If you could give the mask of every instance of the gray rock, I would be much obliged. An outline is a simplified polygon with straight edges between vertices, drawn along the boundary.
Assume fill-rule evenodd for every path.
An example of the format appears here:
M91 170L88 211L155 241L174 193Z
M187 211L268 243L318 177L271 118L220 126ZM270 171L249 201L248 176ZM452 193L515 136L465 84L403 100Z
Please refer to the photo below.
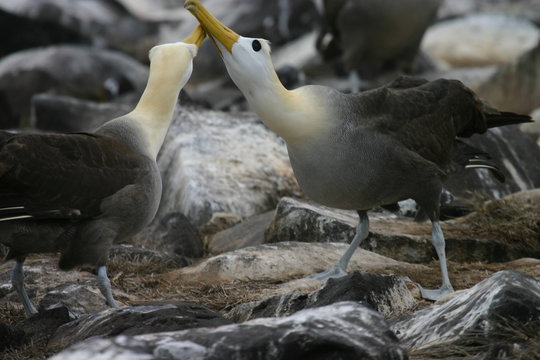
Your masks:
M89 313L105 309L107 306L100 293L91 290L85 285L77 283L67 283L48 289L43 297L39 300L38 307L39 312L45 311L59 307L66 307L72 314L76 315Z
M410 349L424 350L429 348L438 349L438 354L442 356L452 356L452 351L458 350L462 353L474 354L480 350L484 351L492 345L509 344L523 342L538 336L538 329L540 329L540 281L522 273L514 271L501 271L488 278L443 304L424 309L396 322L392 327L404 345Z
M385 359L408 359L407 354L400 346L384 319L380 314L360 304L352 302L343 302L329 306L301 311L289 317L256 319L242 324L223 326L212 329L193 329L185 331L152 334L136 336L120 336L110 339L94 339L76 345L54 356L50 360L65 360L90 358L97 354L104 360L121 358L125 360L144 359L196 359L263 360L308 359L312 360L333 359Z
M345 211L328 207L309 201L285 197L281 198L276 209L274 218L265 235L265 243L274 243L284 241L293 241L316 242L326 243L331 242L350 242L355 233L355 228L358 222L358 215L353 211Z
M274 296L261 301L242 304L228 312L227 317L236 322L241 322L255 318L266 317L276 317L287 316L304 309L324 306L344 301L352 301L361 302L382 313L386 318L399 316L413 309L417 303L405 285L404 281L394 276L385 276L372 273L360 273L356 272L347 276L328 280L322 288L314 292L306 293L295 291L278 296Z
M325 243L338 242L349 243L353 238L358 221L357 216L355 212L330 208L310 202L289 198L282 198L277 206L276 214L265 235L265 243L271 243L295 241ZM387 213L370 212L370 235L359 247L394 259L411 263L425 263L437 258L431 243L431 226L427 223L417 223L412 220ZM527 256L537 256L538 252L529 252L507 244L462 237L455 237L450 232L446 237L447 258L457 262L485 261L492 262L500 262Z
M528 114L540 106L540 41L534 49L533 49L524 54L517 60L507 65L503 66L487 80L482 84L478 88L474 89L481 98L485 99L496 108L519 113Z
M197 230L183 214L179 212L175 212L156 217L152 224L134 238L135 243L175 256L187 258L197 258L203 256L203 244Z
M57 132L84 132L93 130L109 120L127 113L132 110L134 106L129 104L107 103L85 100L67 96L57 95L46 93L41 93L31 97L31 121L32 127L39 130Z
M540 144L540 108L537 108L530 114L533 121L532 123L520 124L520 129L534 140L536 141L539 146Z
M185 19L186 15L181 2L174 0L116 0L114 1L120 4L130 13L139 19L150 22L171 21L181 21Z
M83 37L78 33L66 28L60 24L51 23L46 21L35 20L7 11L4 6L10 1L0 1L0 32L5 33L16 34L16 36L4 36L1 41L2 45L0 49L0 58L12 53L25 49L52 45L60 43L83 43L88 44L89 40ZM12 2L7 5L17 5Z
M540 24L540 3L536 0L457 0L444 0L439 10L439 18L456 18L467 14L480 12L493 13L502 13L527 19L537 24Z
M262 244L264 241L264 235L266 230L274 217L274 211L270 211L265 213L253 216L233 227L220 232L213 236L208 243L208 249L211 254L218 254L239 249L250 246L254 246Z
M0 323L0 352L10 349L16 348L20 346L24 343L24 331L18 327L4 323Z
M464 83L468 87L472 89L476 89L485 82L498 70L498 66L495 65L491 66L459 68L454 68L434 71L425 73L420 75L430 81L436 80L441 78L458 80Z
M493 198L498 199L516 192L540 187L540 162L536 159L540 159L540 149L531 138L520 131L518 126L505 126L488 130L485 134L477 134L463 141L489 154L493 158L489 161L496 165L503 173L506 179L504 183L499 183L486 169L459 169L449 175L444 184L445 188L451 192L455 197L470 198L472 192L484 193ZM499 109L512 110L503 107Z
M285 146L282 140L268 129L251 113L232 114L221 112L189 108L181 108L173 122L158 158L158 165L162 171L163 191L161 202L156 221L170 213L179 212L185 215L194 226L201 227L211 219L213 213L222 212L232 213L242 217L248 217L274 208L281 196L296 194L300 192L292 171Z
M22 0L14 2L10 0L0 0L0 9L6 12L24 19L43 24L41 29L44 34L56 35L51 39L59 42L64 39L57 36L58 29L72 35L71 39L80 39L95 46L103 48L111 48L125 52L130 53L142 61L146 61L149 48L159 42L158 37L160 29L159 25L148 21L143 21L134 16L116 1L98 0L77 1L63 0ZM23 28L22 33L29 31ZM10 29L14 32L19 29ZM38 45L49 45L46 43Z
M189 282L214 284L220 282L238 280L242 281L273 280L285 281L297 277L313 274L327 269L337 261L345 251L347 244L331 243L280 242L273 244L268 244L245 248L218 255L204 260L197 264L169 272L160 276L164 281L179 282ZM358 271L384 273L415 273L428 270L423 265L400 262L359 248L353 255L348 268L349 272Z
M85 271L74 270L66 271L59 270L57 266L58 257L42 255L38 258L26 260L24 264L25 286L31 301L41 309L47 309L51 306L64 305L76 313L84 313L102 310L108 307L98 288L95 275ZM11 284L10 276L13 266L13 261L0 265L0 300L0 304L5 304L17 309L22 309L19 298ZM117 300L129 298L127 294L113 287L113 295ZM46 298L41 306L42 298Z
M97 313L86 315L59 328L49 342L49 349L59 350L92 337L108 337L122 335L135 335L197 328L202 327L216 327L232 323L215 312L201 306L182 302L165 303L161 302L155 302L120 308L110 309Z
M28 125L30 114L30 101L33 95L44 92L48 92L96 101L108 101L120 95L132 92L140 94L146 85L149 68L124 55L113 51L92 49L88 47L64 45L23 51L6 57L0 60L0 99L1 111L9 114L20 123Z
M59 307L53 309L41 312L13 325L0 323L0 356L7 350L22 357L17 350L26 345L44 347L52 335L58 327L70 321L70 316L66 307Z
M510 63L521 55L535 47L540 39L540 30L532 23L524 19L502 14L472 14L466 16L437 23L428 29L422 41L422 49L432 57L452 67L484 66L489 65Z

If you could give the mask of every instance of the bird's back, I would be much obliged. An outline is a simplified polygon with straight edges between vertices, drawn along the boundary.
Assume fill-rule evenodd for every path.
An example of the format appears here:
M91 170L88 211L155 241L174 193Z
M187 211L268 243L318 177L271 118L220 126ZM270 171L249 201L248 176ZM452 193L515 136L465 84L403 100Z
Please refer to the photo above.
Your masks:
M86 242L99 244L100 239L92 239L92 233L101 239L100 232L107 232L107 247L116 238L135 233L148 223L155 215L161 194L161 180L155 160L137 150L137 133L131 134L129 128L123 128L120 139L109 134L95 133L63 134L0 134L0 228L5 235L0 240L18 253L31 253L46 250L57 251L68 246L74 254L83 254ZM73 241L80 243L73 247ZM71 260L76 258L72 253Z
M425 30L435 20L440 0L347 0L341 2L327 1L326 4L328 13L326 19L330 22L329 29L337 39L343 54L343 59L349 70L356 70L362 78L371 78L381 71L391 70L395 68L402 70L406 68L415 57Z
M354 209L365 209L409 198L418 198L431 187L435 194L445 174L444 170L451 160L453 147L456 136L465 136L485 132L489 125L484 104L460 82L443 79L431 82L411 77L402 77L384 87L357 94L345 94L321 87L314 87L312 91L318 92L321 100L330 105L328 121L335 124L329 131L304 144L293 144L289 146L289 153L295 173L302 188L314 200L330 206ZM517 117L517 121L527 120L526 116Z

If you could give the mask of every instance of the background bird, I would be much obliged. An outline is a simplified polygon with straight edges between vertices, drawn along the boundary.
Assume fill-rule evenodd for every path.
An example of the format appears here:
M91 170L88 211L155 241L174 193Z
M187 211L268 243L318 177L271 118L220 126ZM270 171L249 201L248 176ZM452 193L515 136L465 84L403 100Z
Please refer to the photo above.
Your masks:
M376 81L378 77L387 74L391 76L401 73L411 73L424 33L428 27L436 18L440 0L316 0L315 4L321 16L321 28L316 43L317 49L325 61L341 59L349 76L352 92L358 92L363 87L370 87L369 82Z
M149 56L151 64L147 86L133 112L109 121L91 133L55 134L13 134L0 131L0 242L9 247L8 259L16 259L16 264L12 273L12 283L23 303L27 317L37 312L24 289L23 262L29 253L60 252L59 268L66 269L85 264L97 267L98 285L110 306L116 307L105 266L112 243L127 238L137 233L149 223L156 213L160 201L162 185L156 158L171 122L179 93L190 77L193 65L192 61L205 37L204 31L198 26L192 34L182 42L160 45L150 49Z
M334 267L314 277L321 279L345 275L350 258L358 246L369 234L368 210L376 206L389 205L408 198L415 199L432 222L432 241L440 261L442 286L435 290L421 289L423 297L433 300L453 291L447 272L444 237L439 222L439 202L446 168L451 161L456 136L466 137L485 132L487 128L530 121L530 117L497 111L488 107L460 82L442 79L431 82L422 79L402 77L384 87L358 94L344 94L331 88L312 85L289 91L280 82L272 64L269 44L265 39L244 38L223 25L205 9L199 0L186 0L185 5L199 21L221 55L231 78L243 93L253 109L268 127L284 138L295 175L301 187L310 198L324 205L344 209L356 210L361 218L355 236L350 246Z

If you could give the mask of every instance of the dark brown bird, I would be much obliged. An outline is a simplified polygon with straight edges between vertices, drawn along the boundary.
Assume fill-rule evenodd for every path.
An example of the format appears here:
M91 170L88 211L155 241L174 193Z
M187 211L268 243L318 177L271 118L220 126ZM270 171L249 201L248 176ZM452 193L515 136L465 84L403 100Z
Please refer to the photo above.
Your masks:
M430 24L435 20L441 0L316 0L317 7L321 15L321 30L316 43L317 49L325 60L341 58L350 76L350 81L353 92L359 91L362 85L362 81L370 81L385 73L410 73L424 33Z
M191 75L193 59L205 35L202 28L198 28L183 42L155 46L150 52L150 72L147 86L138 104L132 112L109 121L91 133L57 134L13 134L0 131L0 242L9 247L8 259L16 259L16 264L12 273L12 283L22 300L27 317L37 312L24 289L23 262L29 253L60 252L59 268L67 270L84 263L98 268L98 284L109 305L116 307L105 266L112 243L136 234L147 225L155 215L160 201L162 184L156 158L170 124L179 93Z

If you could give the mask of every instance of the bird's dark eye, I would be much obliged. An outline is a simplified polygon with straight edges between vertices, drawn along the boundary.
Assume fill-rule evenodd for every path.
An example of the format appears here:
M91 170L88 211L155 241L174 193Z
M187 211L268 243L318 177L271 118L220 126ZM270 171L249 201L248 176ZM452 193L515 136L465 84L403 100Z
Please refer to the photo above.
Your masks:
M257 51L261 50L262 46L260 42L258 40L254 40L252 43L252 47L254 51L259 52Z

